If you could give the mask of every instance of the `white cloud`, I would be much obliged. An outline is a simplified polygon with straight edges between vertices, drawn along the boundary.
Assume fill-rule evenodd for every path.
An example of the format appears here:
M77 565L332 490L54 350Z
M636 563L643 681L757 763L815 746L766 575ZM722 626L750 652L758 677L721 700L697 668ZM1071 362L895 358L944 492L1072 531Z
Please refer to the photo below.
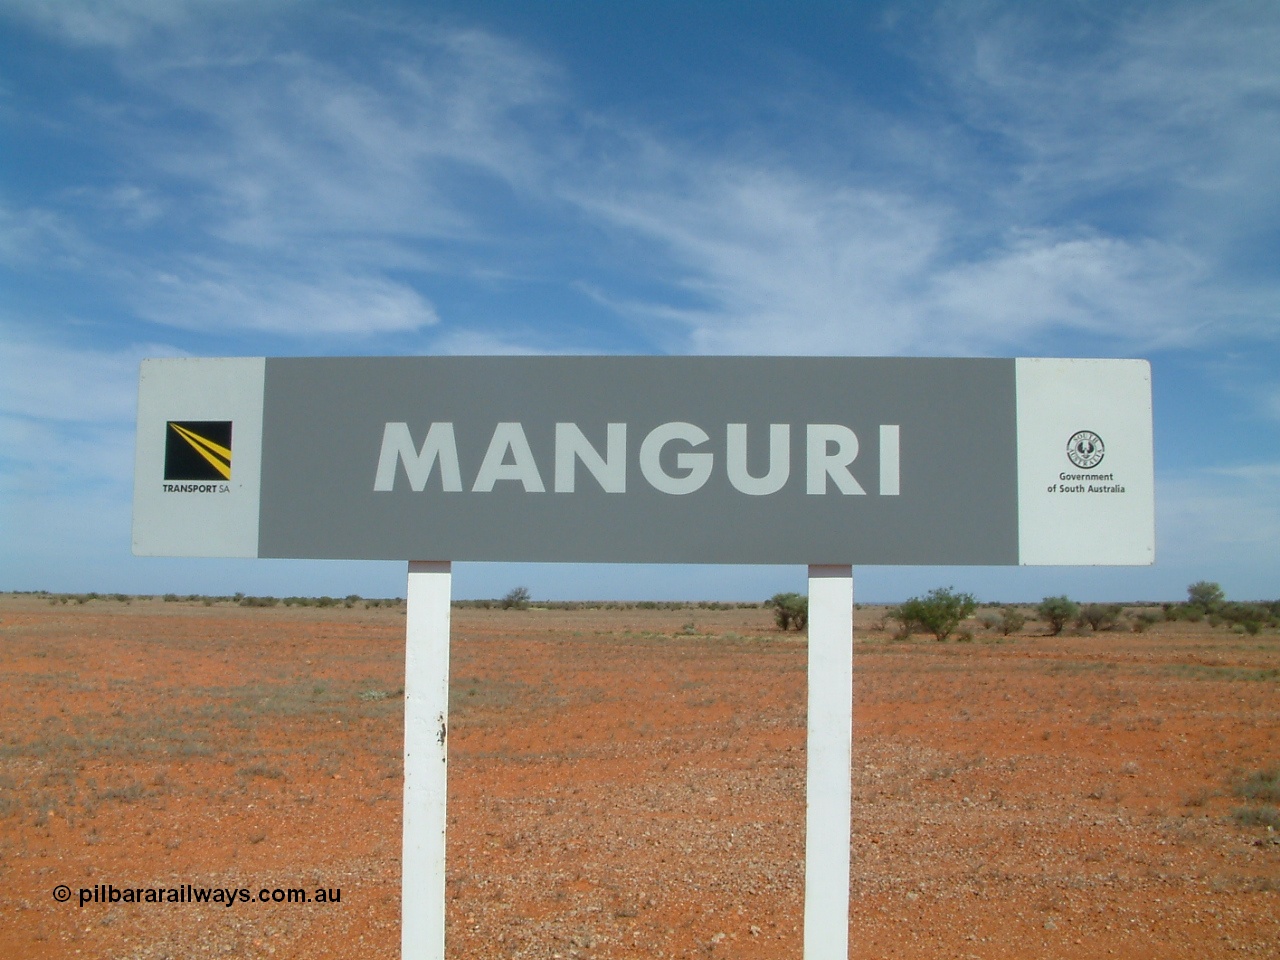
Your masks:
M158 26L171 25L184 19L188 8L195 6L212 7L216 0L99 0L4 0L0 7L76 44L90 46L125 47Z
M96 207L115 225L121 225L133 229L141 229L154 224L169 212L169 203L153 189L130 183L122 183L105 190L89 188L79 188L69 191L69 196L75 201L81 201Z
M1193 2L1117 10L1085 7L1047 13L1040 7L1013 5L999 10L953 5L936 26L941 40L927 52L941 61L944 80L957 96L969 125L998 134L1016 158L1016 175L997 196L1024 216L1080 214L1080 205L1101 202L1105 210L1138 195L1125 218L1154 235L1195 242L1216 251L1234 235L1273 221L1279 205L1272 172L1280 165L1280 10L1266 2Z
M1261 463L1227 468L1213 468L1161 479L1157 488L1158 526L1157 550L1161 563L1190 567L1200 566L1212 571L1231 571L1238 581L1251 583L1253 596L1275 595L1277 586L1263 582L1274 576L1277 546L1280 542L1280 464ZM1206 572L1207 579L1223 579Z
M253 248L306 243L341 252L347 239L369 234L406 238L467 238L484 233L485 190L527 188L549 161L544 144L535 148L531 128L555 123L554 71L515 45L479 31L414 28L392 43L383 37L374 60L320 60L280 44L249 51L204 50L198 37L185 38L198 53L120 65L139 92L199 117L204 127L196 136L159 138L147 125L121 131L168 176L192 183L204 205L209 229L220 238ZM351 21L353 32L370 33L369 24Z
M124 5L102 16L125 24L111 41L122 47L114 60L131 93L130 105L82 103L113 151L118 183L64 188L56 209L0 210L0 256L11 263L57 265L94 272L143 318L168 326L214 333L254 331L290 336L371 336L418 331L437 322L436 308L415 285L438 267L423 243L500 244L503 240L502 207L514 192L537 197L536 181L549 158L527 129L554 99L554 71L513 44L481 32L409 25L390 39L389 24L336 12L324 29L348 27L366 42L378 37L377 57L315 59L267 30L231 50L216 30L206 37L197 13L216 9L199 5L182 16L149 18L150 4ZM75 26L86 7L59 18L74 37L88 42L93 31ZM143 27L153 19L165 28L163 46ZM132 231L124 243L108 242L111 230L123 226ZM155 121L176 111L186 122L174 125Z
M29 562L34 554L72 557L87 549L101 530L118 528L121 516L127 518L134 462L134 429L139 363L144 356L174 355L165 347L139 345L119 350L95 350L20 339L2 327L3 344L0 348L0 528L5 531L5 554ZM26 582L22 562L9 565L12 582Z
M705 174L653 192L581 194L576 199L599 216L659 242L677 266L675 281L697 304L650 306L653 316L684 323L692 350L708 353L983 353L1030 347L1045 332L1072 331L1111 339L1127 348L1157 346L1194 338L1206 299L1196 288L1206 270L1194 253L1169 243L1125 240L1076 230L1009 229L1004 237L965 257L955 252L966 232L955 209L902 194L805 181L789 173L722 166L687 159L671 162L673 169L697 169Z
M431 351L432 355L477 356L510 355L545 355L552 352L535 348L515 337L506 337L484 332L465 330L458 330L445 333L434 340Z
M233 265L204 263L181 274L169 273L154 276L139 285L136 304L139 314L156 323L185 329L215 331L254 331L295 336L361 336L414 331L437 323L435 309L411 287L378 276L344 273L336 268L332 274L302 278L283 272L260 270L242 263Z
M0 457L5 475L0 487L13 504L41 499L52 491L83 493L87 490L107 490L116 497L115 509L120 513L120 499L127 499L132 487L135 430L133 422L95 422L83 423L17 418L0 413L0 443L5 451Z
M675 290L647 307L653 320L684 325L686 337L666 342L674 352L1034 353L1047 336L1066 335L1109 351L1142 352L1246 335L1273 339L1280 330L1280 290L1273 273L1242 275L1237 247L1258 231L1267 244L1280 206L1273 170L1280 168L1280 121L1280 102L1280 18L1258 6L1227 5L1207 10L1188 5L1148 16L1112 16L1085 42L1072 46L1057 15L1018 6L993 17L988 7L946 17L927 66L958 105L958 126L924 113L901 121L902 165L913 177L878 176L874 188L859 184L857 171L825 171L797 156L741 157L655 140L636 130L624 135L611 164L590 169L567 194L598 218L656 242ZM933 170L914 155L923 149L936 153Z
M908 287L919 283L939 244L946 213L886 192L828 187L789 174L672 155L666 179L658 187L629 191L621 184L574 193L574 199L600 218L658 242L674 264L675 284L694 305L657 307L655 313L684 323L692 350L705 353L885 353L904 348L914 337L916 320L903 307L909 305Z
M141 359L150 356L173 356L178 352L164 346L139 344L116 350L92 350L24 339L0 328L3 339L3 376L0 385L0 413L33 420L81 424L95 424L132 422L136 413L137 381Z
M920 307L930 318L930 336L942 349L972 352L1033 343L1036 336L1054 330L1091 334L1147 350L1193 338L1196 331L1196 282L1204 273L1204 267L1190 251L1155 241L1132 242L1098 235L1075 236L1058 231L1016 231L1007 242L980 260L942 267L926 288Z
M371 14L326 18L321 31L345 28L377 57L324 59L267 25L248 42L199 29L221 7L197 3L172 16L142 1L109 7L116 20L164 27L163 47L140 28L121 33L118 69L148 110L102 112L127 162L123 179L98 197L134 226L185 223L185 259L159 254L117 266L144 317L189 328L353 335L414 331L435 322L434 308L414 286L517 258L510 215L541 217L555 231L567 215L650 255L622 265L648 293L623 295L591 278L562 278L648 325L652 341L673 353L1033 353L1044 334L1081 334L1133 352L1248 331L1274 337L1280 293L1273 280L1234 282L1222 252L1261 209L1280 210L1269 171L1280 166L1280 126L1255 123L1269 97L1280 96L1280 74L1265 38L1280 40L1280 21L1251 8L1210 17L1189 6L1159 17L1123 16L1072 51L1052 32L1058 21L1011 8L1003 15L946 14L929 65L959 107L958 123L925 113L901 119L877 146L877 170L898 150L911 176L862 181L856 169L825 170L784 149L767 155L709 141L697 148L649 133L620 116L585 116L561 71L517 43L483 32ZM74 250L71 217L36 211L9 225L7 250L15 257L30 238ZM1115 230L1093 207L1119 191L1142 211ZM981 161L957 144L994 133L1008 146ZM153 125L155 110L193 118L178 131ZM157 183L184 184L191 194L158 192ZM417 280L387 272L406 265Z
M37 206L17 208L7 205L0 199L0 263L23 269L41 268L82 269L93 253L93 245L84 238L79 228L72 219L56 211Z
M1261 494L1269 496L1272 492L1280 494L1280 463L1260 463L1208 468L1206 472L1217 477L1253 488ZM1280 510L1280 496L1271 499L1279 512Z

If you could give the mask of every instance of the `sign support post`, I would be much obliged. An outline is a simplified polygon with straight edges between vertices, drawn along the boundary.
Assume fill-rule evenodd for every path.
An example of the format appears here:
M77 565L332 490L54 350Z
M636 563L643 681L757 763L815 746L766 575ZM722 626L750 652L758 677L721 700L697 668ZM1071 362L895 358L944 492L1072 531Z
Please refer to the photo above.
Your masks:
M807 769L804 933L803 960L847 960L850 878L852 717L853 679L853 569L847 565L809 565Z
M406 621L405 718L402 864L402 959L407 960L445 960L445 856L451 580L451 563L446 561L411 561L408 566Z

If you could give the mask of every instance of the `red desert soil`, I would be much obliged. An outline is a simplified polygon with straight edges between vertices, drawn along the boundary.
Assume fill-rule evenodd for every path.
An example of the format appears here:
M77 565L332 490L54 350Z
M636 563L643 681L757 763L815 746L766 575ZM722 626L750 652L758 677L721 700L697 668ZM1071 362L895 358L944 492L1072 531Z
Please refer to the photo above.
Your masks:
M404 608L262 609L146 601L53 605L41 598L1 596L0 610L0 956L29 958L398 957ZM873 626L883 611L859 610L857 630L851 945L855 958L1191 958L1280 955L1280 853L1275 796L1241 797L1241 783L1280 770L1280 643L1273 632L1252 638L1201 625L1162 623L1148 632L1045 638L1038 623L1007 642L981 630L973 643L895 642ZM772 629L768 610L457 611L453 618L448 900L449 956L470 958L801 957L805 753L805 642ZM107 888L340 890L340 903L78 903ZM70 887L70 902L53 899L57 884Z

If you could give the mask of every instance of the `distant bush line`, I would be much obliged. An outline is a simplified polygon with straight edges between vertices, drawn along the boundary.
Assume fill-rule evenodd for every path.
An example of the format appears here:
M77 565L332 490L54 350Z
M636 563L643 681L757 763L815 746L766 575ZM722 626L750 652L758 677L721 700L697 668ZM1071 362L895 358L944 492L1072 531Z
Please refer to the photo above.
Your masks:
M525 601L525 607L510 603L508 598L492 599L454 600L451 605L456 608L491 609L597 610L712 610L757 609L764 605L757 602L680 601Z
M229 595L178 594L170 593L162 595L133 595L118 593L55 593L47 591L18 591L14 594L46 598L51 605L72 604L85 604L92 601L117 602L128 605L134 601L147 601L162 600L169 603L198 603L205 606L224 605L261 608L279 606L319 607L370 608L404 606L404 598L365 598L354 594L341 598L292 596L283 598L271 596L251 596L240 593Z
M1051 636L1059 634L1072 624L1078 632L1132 631L1141 633L1163 621L1205 622L1212 627L1225 627L1239 635L1255 635L1264 630L1280 630L1280 600L1248 602L1229 601L1218 584L1200 580L1187 588L1188 599L1182 602L1078 603L1065 596L1046 597L1038 603L979 603L972 595L941 587L897 605L888 605L884 620L876 629L888 631L887 620L898 622L897 639L907 639L915 630L932 634L939 642L953 636L962 641L972 641L974 629L982 629L1007 637L1021 633L1027 624L1043 623ZM679 601L533 601L525 587L517 587L501 598L451 601L454 609L666 611L772 609L780 629L804 629L807 618L807 597L796 593L778 594L763 602ZM166 593L162 597L116 593L55 593L47 591L18 591L14 594L44 598L51 604L85 604L93 601L129 604L138 599L205 605L237 605L243 607L404 608L404 598L366 598L353 594L344 597L250 596L239 592L229 596Z
M1228 601L1219 584L1201 580L1188 586L1186 602L1134 604L1106 603L1079 604L1065 595L1046 597L1038 604L987 604L999 612L979 614L976 621L987 629L1006 637L1019 633L1026 624L1039 621L1045 624L1049 636L1059 636L1070 623L1079 634L1118 631L1144 632L1161 621L1207 622L1212 627L1224 626L1239 635L1256 635L1264 629L1280 629L1280 601L1246 602ZM894 639L906 640L917 630L933 634L936 640L943 641L954 633L959 641L972 641L973 632L963 626L972 621L979 605L972 595L947 588L939 588L887 609L883 629L891 619L899 624Z
M194 594L134 595L119 593L58 593L47 591L13 591L14 595L39 597L54 605L83 604L93 601L129 604L135 601L162 601L172 603L200 604L206 606L223 605L256 608L276 607L356 608L404 607L405 598L366 598L355 594L340 598L327 596L313 597L291 596L287 597L253 596L238 593L231 595L210 595ZM524 607L553 610L723 610L760 608L763 604L754 602L681 601L524 601ZM458 609L510 609L514 606L507 597L490 599L453 600L451 606Z

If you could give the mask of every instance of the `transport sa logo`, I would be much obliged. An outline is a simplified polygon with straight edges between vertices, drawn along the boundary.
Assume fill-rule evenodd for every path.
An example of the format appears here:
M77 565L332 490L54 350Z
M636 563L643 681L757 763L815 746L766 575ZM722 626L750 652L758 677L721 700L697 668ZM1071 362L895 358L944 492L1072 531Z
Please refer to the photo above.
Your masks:
M232 421L169 421L166 425L164 476L166 492L230 492L227 482L231 479L232 443Z

